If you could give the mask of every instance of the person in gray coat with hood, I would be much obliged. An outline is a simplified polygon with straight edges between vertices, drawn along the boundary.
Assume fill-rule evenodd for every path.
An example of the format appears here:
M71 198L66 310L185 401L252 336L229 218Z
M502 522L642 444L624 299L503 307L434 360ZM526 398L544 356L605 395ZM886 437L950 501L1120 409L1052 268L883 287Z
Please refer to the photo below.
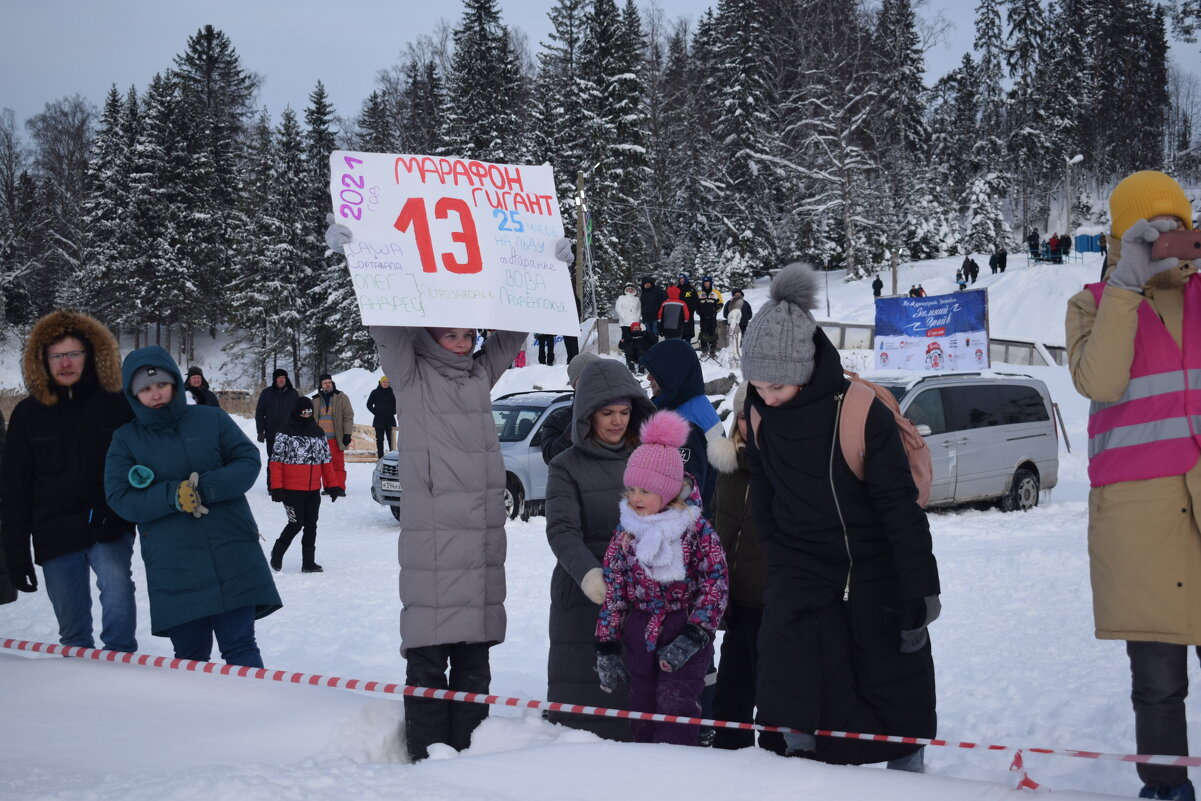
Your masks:
M399 565L401 655L407 660L406 684L487 694L490 686L489 647L505 640L505 470L491 411L490 391L526 342L527 333L496 331L474 355L475 328L371 327L382 365L392 384L402 425L398 431L399 469L404 495L400 508ZM473 730L487 715L488 706L405 697L405 739L410 759L424 759L431 744L444 742L459 751L469 747Z
M572 446L550 461L546 508L548 541L558 561L551 576L551 603L549 619L548 700L627 709L625 685L610 693L601 691L596 671L596 623L605 590L601 562L619 518L619 501L624 490L623 474L628 458L638 444L637 433L643 420L656 410L637 381L620 362L604 359L590 365L581 373L573 403ZM574 715L548 715L555 722L590 731L608 739L631 740L631 732L625 720Z

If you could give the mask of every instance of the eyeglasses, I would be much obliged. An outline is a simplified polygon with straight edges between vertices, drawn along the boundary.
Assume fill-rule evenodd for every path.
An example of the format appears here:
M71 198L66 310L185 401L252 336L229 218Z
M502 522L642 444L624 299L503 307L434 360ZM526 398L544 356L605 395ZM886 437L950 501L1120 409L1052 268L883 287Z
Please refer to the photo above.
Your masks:
M56 363L65 358L69 359L71 361L77 361L86 355L86 350L74 350L72 351L50 354L46 355L49 362Z
M300 415L303 416L311 416L313 412L312 411L311 409L305 409L300 411Z

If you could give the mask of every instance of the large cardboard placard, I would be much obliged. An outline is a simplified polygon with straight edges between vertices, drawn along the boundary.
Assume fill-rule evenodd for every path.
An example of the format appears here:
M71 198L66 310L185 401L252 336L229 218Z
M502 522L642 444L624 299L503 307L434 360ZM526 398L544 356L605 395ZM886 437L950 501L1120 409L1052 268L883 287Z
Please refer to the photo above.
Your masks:
M578 319L567 265L555 258L555 245L564 235L550 166L496 164L433 156L335 151L330 156L330 193L335 220L351 228L353 240L344 250L364 324L485 328L579 335Z
M875 365L876 369L895 369L937 371L979 370L989 367L987 290L979 289L918 298L908 297L876 298Z

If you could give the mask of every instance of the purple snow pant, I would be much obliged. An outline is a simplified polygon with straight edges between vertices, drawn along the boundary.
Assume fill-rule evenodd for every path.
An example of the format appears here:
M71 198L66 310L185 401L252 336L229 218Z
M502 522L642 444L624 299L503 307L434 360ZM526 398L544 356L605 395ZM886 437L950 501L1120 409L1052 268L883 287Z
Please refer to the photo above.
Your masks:
M645 630L651 616L647 611L631 610L623 624L623 637L626 647L626 665L629 675L629 704L632 711L646 712L693 717L701 715L700 697L704 687L704 678L713 655L713 645L709 644L692 657L678 672L664 672L659 669L657 651L646 651ZM631 721L634 742L668 743L697 746L699 741L699 726L643 721ZM667 613L658 644L665 646L678 636L688 620L688 612L682 610Z

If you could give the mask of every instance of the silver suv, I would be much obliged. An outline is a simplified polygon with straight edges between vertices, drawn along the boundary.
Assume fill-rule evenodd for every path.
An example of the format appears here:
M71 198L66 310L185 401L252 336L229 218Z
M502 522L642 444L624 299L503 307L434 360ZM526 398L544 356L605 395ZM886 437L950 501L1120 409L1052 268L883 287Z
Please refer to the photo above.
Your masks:
M571 405L573 394L570 390L556 391L529 391L510 394L492 400L492 413L506 470L505 506L510 519L520 516L523 521L544 512L548 469L542 458L541 447L544 423L553 411ZM373 474L371 496L378 503L389 506L398 520L402 494L398 473L399 451L391 451L378 461Z
M919 428L931 452L934 473L928 506L946 506L984 501L997 502L1003 511L1025 510L1037 506L1041 490L1055 487L1058 475L1058 430L1054 421L1054 406L1045 383L1028 375L989 373L942 374L907 380L888 377L870 379L892 391L898 399L902 413Z

